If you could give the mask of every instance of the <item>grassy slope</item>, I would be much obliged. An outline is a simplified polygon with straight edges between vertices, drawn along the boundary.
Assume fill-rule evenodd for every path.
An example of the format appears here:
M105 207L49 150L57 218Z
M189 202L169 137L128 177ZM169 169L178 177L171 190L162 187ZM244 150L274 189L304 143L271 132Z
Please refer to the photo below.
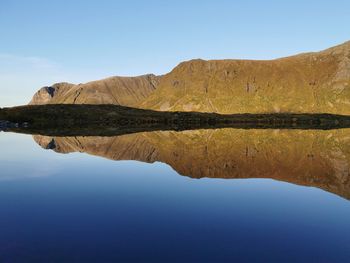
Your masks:
M265 61L243 60L214 60L210 61L196 60L182 63L171 72L162 78L156 91L143 102L142 107L156 110L173 111L193 111L227 113L272 113L276 112L315 113L324 112L350 115L350 41L342 45L318 53L308 53L280 59Z

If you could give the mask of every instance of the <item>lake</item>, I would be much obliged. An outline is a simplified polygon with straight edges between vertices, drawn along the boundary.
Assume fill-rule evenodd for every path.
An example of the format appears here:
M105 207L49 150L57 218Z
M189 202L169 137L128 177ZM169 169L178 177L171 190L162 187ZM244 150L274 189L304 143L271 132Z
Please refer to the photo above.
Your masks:
M350 262L350 129L319 130L227 129L143 132L109 137L90 136L56 137L41 135L28 135L4 132L0 132L0 226L0 262L277 262Z

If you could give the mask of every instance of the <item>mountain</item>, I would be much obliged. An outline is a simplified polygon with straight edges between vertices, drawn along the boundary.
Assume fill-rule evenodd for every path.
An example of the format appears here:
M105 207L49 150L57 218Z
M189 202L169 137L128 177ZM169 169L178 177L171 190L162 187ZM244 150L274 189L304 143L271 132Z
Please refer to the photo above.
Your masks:
M33 105L44 104L114 104L126 106L132 106L137 105L140 103L154 91L159 82L160 78L152 74L146 75L135 77L113 77L97 81L89 82L85 84L80 84L76 85L68 83L58 83L48 87L41 88L34 96L29 104Z
M350 114L350 41L341 45L319 52L306 53L279 59L271 60L213 60L207 61L198 59L181 63L168 74L161 76L148 75L132 78L126 78L116 77L79 85L59 84L41 89L33 98L31 104L46 103L92 103L96 104L109 103L141 108L165 111L192 111L226 113L262 113L289 112Z
M349 129L327 130L292 130L219 129L215 130L199 130L178 132L170 131L145 132L111 137L90 137L86 136L64 137L55 137L36 135L32 137L42 148L51 149L59 153L82 152L115 160L136 160L149 163L161 162L169 165L180 174L194 178L214 178L233 179L266 178L287 182L300 185L316 187L336 194L350 200L350 182L349 178L350 160L350 133Z
M350 41L342 45L321 52L302 54L280 59L265 61L243 60L214 60L210 61L196 60L182 63L171 72L163 77L156 91L142 103L141 107L159 110L202 111L225 113L256 113L279 112L323 112L345 114L350 114Z

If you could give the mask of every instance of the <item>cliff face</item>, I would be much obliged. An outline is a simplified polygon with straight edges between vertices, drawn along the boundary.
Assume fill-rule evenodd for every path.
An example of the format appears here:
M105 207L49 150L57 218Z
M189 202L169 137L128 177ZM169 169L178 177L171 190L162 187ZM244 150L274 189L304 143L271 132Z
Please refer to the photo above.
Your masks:
M49 87L44 87L37 92L29 104L35 105L40 104L115 104L125 106L134 106L138 104L151 94L156 88L159 82L160 77L151 74L135 77L113 77L97 81L77 85L65 83L59 83Z
M169 131L140 133L113 137L58 137L34 136L35 141L45 149L51 149L59 153L82 152L115 160L136 160L150 163L158 161L168 164L180 174L194 178L200 178L204 177L232 179L237 178L269 178L301 185L317 187L346 198L350 200L350 182L349 178L350 164L350 133L348 129L332 130L264 130L221 129L217 130L202 130L179 132Z
M131 78L116 77L84 84L75 85L63 83L41 89L34 97L31 104L60 103L116 104L133 107L165 111L192 111L226 113L272 113L277 112L350 114L350 41L341 45L319 52L303 54L269 61L241 60L194 60L181 63L169 73L161 77L150 75Z

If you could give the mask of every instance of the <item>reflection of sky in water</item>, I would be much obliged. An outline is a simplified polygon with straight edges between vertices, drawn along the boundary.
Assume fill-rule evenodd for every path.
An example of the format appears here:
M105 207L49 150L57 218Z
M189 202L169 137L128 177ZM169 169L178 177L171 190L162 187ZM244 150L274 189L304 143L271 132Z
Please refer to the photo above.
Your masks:
M282 261L291 260L341 262L348 261L350 254L350 202L333 194L315 188L298 186L266 179L236 179L231 180L215 179L192 179L179 175L167 165L159 163L149 164L133 161L112 161L79 153L69 154L59 154L41 149L30 136L0 133L0 162L1 166L0 197L0 261L21 262L25 259L34 262L47 262L49 258L61 261L72 259L77 261L136 260L144 258L162 261L172 259L180 261L188 260L213 261L227 260L250 261Z

